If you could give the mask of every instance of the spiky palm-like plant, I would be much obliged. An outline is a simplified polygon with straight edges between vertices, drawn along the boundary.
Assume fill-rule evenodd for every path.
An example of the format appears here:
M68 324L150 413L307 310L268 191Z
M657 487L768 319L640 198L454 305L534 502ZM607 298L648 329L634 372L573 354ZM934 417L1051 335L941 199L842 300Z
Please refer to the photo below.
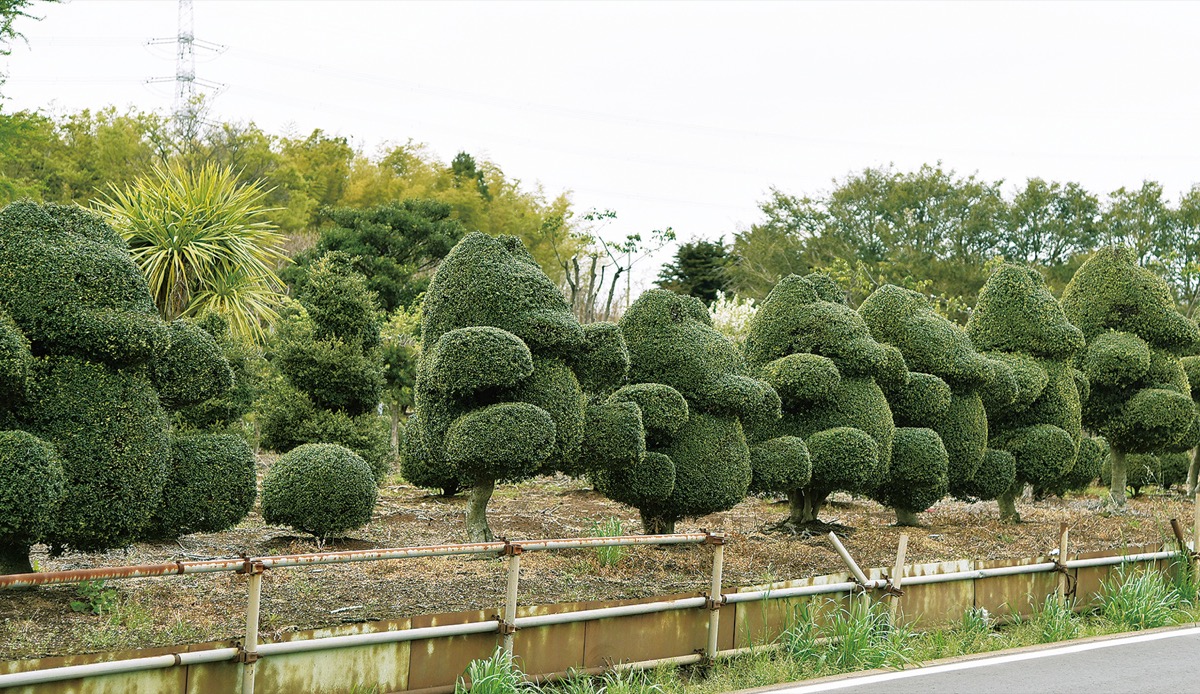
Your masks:
M282 284L274 269L289 260L283 252L284 237L268 219L272 209L264 206L265 189L256 184L240 184L233 170L210 163L191 170L176 164L157 168L121 190L114 186L93 204L128 242L131 254L145 275L159 311L167 319L199 315L214 310L226 316L236 333L261 338L263 326L277 319L278 289Z

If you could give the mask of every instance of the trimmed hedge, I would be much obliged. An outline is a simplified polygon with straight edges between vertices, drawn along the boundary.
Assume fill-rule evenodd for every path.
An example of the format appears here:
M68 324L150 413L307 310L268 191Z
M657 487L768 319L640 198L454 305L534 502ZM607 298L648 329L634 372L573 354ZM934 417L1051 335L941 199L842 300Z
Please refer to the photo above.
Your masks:
M898 427L894 438L892 462L886 478L872 496L884 505L912 513L925 511L949 492L949 457L941 439L934 430L926 428Z
M767 383L746 376L746 366L735 345L712 327L710 315L698 299L659 289L646 291L624 314L620 323L630 355L629 379L635 384L618 389L607 401L611 404L629 403L638 405L649 451L638 469L645 471L639 479L619 471L600 474L606 495L639 508L647 531L670 529L676 521L727 509L744 499L753 476L752 456L742 424L778 419L780 398ZM762 448L757 461L772 466L761 473L790 479L806 477L809 464L803 442L793 439ZM665 485L665 473L673 468L674 486ZM770 435L757 443L770 445ZM623 483L634 488L627 490L617 486Z
M143 375L68 356L39 358L35 362L26 406L21 408L20 419L26 430L56 445L67 483L65 496L46 540L56 546L85 551L121 546L138 539L160 501L170 450L167 417L149 380Z
M0 310L0 395L7 403L24 397L32 359L29 342L20 330L4 312Z
M264 479L261 500L262 517L270 525L284 525L323 539L363 526L369 522L377 499L377 486L371 470L365 461L347 448L333 444L304 444L281 456L269 469Z
M25 548L41 540L52 526L55 514L64 494L65 477L59 457L51 445L31 434L21 431L0 431L0 510L0 544Z
M121 366L141 364L161 354L170 342L167 326L161 321L144 277L131 258L123 241L99 219L78 208L21 201L0 209L0 310L5 310L33 345L34 354L68 354Z
M1084 344L1083 334L1069 322L1060 304L1054 299L1039 272L1007 263L996 270L982 288L976 309L967 323L967 332L978 348L992 350L986 355L1002 361L1013 374L1017 387L1016 397L1008 404L987 402L989 445L1006 451L1015 458L1015 484L1003 495L1001 513L1007 519L1018 520L1014 501L1026 482L1038 490L1060 489L1069 483L1082 437L1081 400L1088 381L1071 363Z
M217 532L234 527L245 518L254 505L257 480L254 453L243 439L234 435L200 435L174 436L171 441L171 456L161 502L153 515L146 535L155 538L173 538L193 532Z
M151 379L159 393L160 401L165 408L174 409L195 404L224 395L233 384L233 373L214 337L188 320L176 320L169 325L169 341L166 351L151 364Z

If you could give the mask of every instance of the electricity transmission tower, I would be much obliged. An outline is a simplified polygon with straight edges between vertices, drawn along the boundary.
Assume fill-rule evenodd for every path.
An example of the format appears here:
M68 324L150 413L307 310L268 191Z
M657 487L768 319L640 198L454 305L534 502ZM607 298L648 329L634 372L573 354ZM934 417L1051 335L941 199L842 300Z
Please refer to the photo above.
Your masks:
M224 89L223 84L197 78L195 51L199 49L219 54L228 48L223 45L196 39L194 33L193 0L178 0L178 34L174 37L157 38L148 41L147 45L176 44L176 71L173 77L150 78L147 83L175 82L173 113L177 129L188 141L196 134L199 120L201 102L197 90L198 86L209 90L214 93Z

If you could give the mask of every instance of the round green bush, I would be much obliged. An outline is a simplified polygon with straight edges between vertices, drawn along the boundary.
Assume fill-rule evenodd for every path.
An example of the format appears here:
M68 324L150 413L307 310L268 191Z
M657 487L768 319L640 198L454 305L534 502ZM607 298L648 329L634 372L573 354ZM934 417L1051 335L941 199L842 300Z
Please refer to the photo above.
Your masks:
M440 337L427 365L429 382L431 386L454 396L464 396L489 388L513 388L534 373L533 357L525 343L515 335L494 327L480 326L464 328L448 332Z
M811 457L803 440L793 436L782 436L754 445L751 449L753 475L749 492L754 493L765 493L778 490L800 488L811 482L812 468Z
M631 402L639 407L647 444L652 446L665 445L675 435L688 419L689 411L686 399L676 389L657 383L639 383L620 388L610 396L609 402Z
M965 499L979 499L983 500L996 499L1012 488L1016 479L1016 461L1011 452L989 448L984 451L980 464L971 478L962 483L956 495Z
M1034 487L1034 496L1041 497L1051 494L1063 497L1068 492L1083 492L1101 476L1101 470L1109 454L1108 442L1101 437L1093 437L1085 436L1080 442L1075 461L1069 473L1048 485Z
M343 411L352 416L375 411L382 398L384 379L382 362L376 352L364 352L358 344L346 342L336 337L318 340L310 326L303 321L294 319L281 326L277 365L290 383L309 396L317 407L328 410Z
M377 496L377 487L371 469L363 459L345 447L332 444L305 444L281 456L269 469L264 479L261 500L262 517L270 525L283 525L325 539L365 525L370 521Z
M948 469L949 457L941 439L935 431L927 428L897 427L893 445L893 459L886 478L873 495L876 500L889 507L911 513L923 512L946 495L949 489Z
M0 507L6 511L0 514L0 544L25 549L41 539L49 529L64 493L64 475L60 460L52 446L27 432L19 431L0 431Z
M428 449L417 414L413 414L405 424L404 441L400 456L401 474L404 479L416 487L441 490L442 494L449 495L457 491L460 486L457 473L454 469L440 463L433 456Z
M152 517L146 536L156 538L172 538L195 532L218 532L236 526L252 510L257 493L256 486L257 479L254 454L244 439L233 435L192 435L171 438L171 456L161 502Z
M456 419L448 429L445 438L445 455L454 465L462 479L518 480L535 474L542 462L552 454L555 443L555 425L548 412L524 401L491 405L471 412Z
M159 393L160 401L165 408L174 409L194 404L223 395L233 384L233 373L214 337L190 321L176 320L169 325L169 343L164 353L151 364L151 379Z
M264 389L266 362L257 346L248 339L232 334L227 320L217 313L208 313L196 324L214 338L230 368L233 376L232 386L220 395L212 396L200 402L175 409L172 416L177 427L187 430L225 431L247 435L247 428L243 426L243 418L254 410L255 404Z
M624 383L627 377L630 363L630 357L624 336L617 323L598 322L583 325L586 346L581 357L575 361L574 367L583 392L600 395L609 393Z
M606 484L602 493L624 503L631 503L622 494L633 495L637 498L655 497L654 491L644 494L638 490L624 488L632 481L637 481L628 471L635 469L646 454L648 437L644 423L645 411L640 409L638 401L624 401L610 399L608 403L593 405L588 408L581 472L588 472L595 479L622 480L622 485ZM670 493L670 488L663 496Z
M594 476L597 490L612 500L638 508L647 508L664 503L671 497L676 481L677 472L673 460L663 453L647 452L632 460L628 467L611 466L599 469Z
M891 408L894 420L897 426L912 427L932 422L947 416L952 397L951 390L945 381L934 375L928 373L912 372L906 385L888 394L888 401Z

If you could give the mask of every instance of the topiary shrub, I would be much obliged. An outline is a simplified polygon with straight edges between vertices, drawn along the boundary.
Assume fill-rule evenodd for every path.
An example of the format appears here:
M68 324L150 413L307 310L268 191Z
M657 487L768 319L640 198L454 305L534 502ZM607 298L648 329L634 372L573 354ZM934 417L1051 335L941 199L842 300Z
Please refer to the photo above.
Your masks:
M268 470L263 482L261 509L264 521L269 524L286 526L315 536L320 544L337 534L364 526L370 521L377 497L377 485L371 468L361 457L345 447L333 444L304 444L281 456Z
M162 405L181 406L206 397L219 396L228 383L228 368L210 337L186 321L168 325L160 319L143 278L121 238L100 219L79 208L19 202L0 210L0 315L0 378L0 388L7 391L0 405L0 426L36 436L53 448L61 467L62 499L57 511L37 532L0 532L0 542L14 556L36 541L48 542L52 549L101 550L126 544L141 537L161 497L170 453L167 416ZM6 438L0 445L1 458L39 450L28 438ZM15 520L18 510L0 505L0 528L29 527L27 520ZM59 475L43 457L30 452L30 465L41 465L43 482Z
M1180 360L1188 380L1192 398L1197 408L1197 417L1193 423L1193 432L1185 437L1192 445L1190 462L1187 474L1186 483L1188 497L1194 497L1198 489L1198 477L1200 477L1200 442L1196 439L1200 438L1200 386L1200 356L1185 356Z
M378 414L384 382L384 367L379 347L382 315L364 277L353 270L350 259L339 253L328 253L309 266L306 279L298 293L299 305L287 312L281 325L273 362L281 377L266 390L259 413L262 446L282 453L304 443L334 443L350 447L370 464L380 485L393 468L388 421Z
M944 482L931 473L925 477L932 486L926 490L914 490L915 498L928 499L940 487L961 498L990 499L1007 489L1014 481L1003 477L1014 469L1011 460L1004 456L987 455L988 427L983 395L995 406L1008 405L1016 396L1017 385L1011 370L1005 363L979 354L962 328L934 312L925 296L893 285L884 285L871 294L858 309L876 339L899 348L911 372L908 383L886 391L897 427L928 427L936 432L947 453L947 478ZM912 513L926 508L918 503L904 505L903 496L887 488L892 482L886 480L874 497L896 508L902 523L916 520ZM918 460L934 460L935 451L916 452ZM910 465L898 459L893 452L893 471ZM995 467L980 469L986 464Z
M706 307L696 298L657 289L645 292L624 314L619 324L629 351L629 379L632 384L613 391L606 403L628 406L631 417L614 417L610 428L635 427L638 431L619 436L601 435L629 447L624 452L630 463L602 468L596 476L597 488L611 498L638 508L646 533L673 532L676 521L728 509L743 500L755 474L766 480L805 482L810 471L805 444L793 437L770 437L751 450L742 425L752 419L767 421L779 417L779 397L767 383L747 376L745 362L733 343L714 329ZM644 429L645 456L638 456L639 438L632 435ZM608 457L620 460L619 452ZM640 422L633 417L640 411Z
M982 288L975 310L967 323L967 332L976 347L990 357L1001 360L1011 370L1017 386L1015 396L1005 403L990 399L986 404L990 446L1011 453L1015 462L1015 482L998 498L1002 520L1016 522L1021 520L1014 502L1028 483L1038 492L1061 487L1071 478L1082 436L1080 416L1081 391L1086 393L1087 379L1070 364L1083 345L1083 335L1071 324L1037 271L1006 263L996 270Z
M837 489L865 495L874 491L888 478L896 426L880 383L896 390L908 384L908 372L899 349L877 342L860 315L845 304L844 294L828 276L816 274L804 277L794 275L784 278L772 291L751 320L745 347L746 359L754 372L774 387L782 401L782 418L773 422L751 422L751 441L758 442L782 435L803 439L811 459L811 478L805 481L800 474L788 483L757 484L757 488L788 493L790 516L781 526L792 529L808 529L819 523L818 512L828 495ZM926 470L909 469L910 482L928 477ZM935 451L920 459L935 466L941 458Z
M227 320L219 314L209 312L196 324L215 339L224 359L229 365L232 375L232 386L221 395L210 397L194 404L179 407L172 412L173 424L179 429L235 433L255 442L245 418L254 410L255 403L264 388L264 375L267 365L259 348L250 341L233 333Z
M1185 453L1132 453L1126 455L1126 486L1133 497L1139 497L1143 492L1144 488L1153 485L1168 491L1172 486L1185 482L1189 460ZM1111 453L1104 459L1099 476L1102 484L1111 485L1112 477L1112 457Z
M52 525L54 515L63 496L64 476L60 461L52 446L27 432L19 431L0 431L0 509L5 509L0 515L0 574L30 572L29 547L40 539Z
M171 437L171 456L161 502L152 517L146 535L150 537L171 538L194 532L218 532L236 526L254 506L257 478L254 454L244 439L235 435L187 435Z
M585 423L590 416L602 423L619 414L635 421L640 416L636 409L617 410L601 403L589 407L578 378L605 380L598 372L605 364L622 366L621 343L608 327L584 330L572 314L565 299L517 238L473 233L464 237L442 262L428 288L423 307L421 353L415 388L415 414L407 426L402 471L415 484L445 489L456 486L468 488L467 529L471 542L493 539L485 510L497 481L512 481L558 470L574 474L582 472ZM640 461L639 439L629 449L620 442L606 442L608 449L633 450L631 463ZM620 382L624 371L608 375L608 382ZM640 432L640 425L613 430ZM586 459L596 461L603 453L597 452Z
M1082 412L1085 425L1106 437L1112 449L1110 491L1110 503L1115 510L1124 510L1127 483L1127 454L1185 450L1196 444L1196 409L1179 355L1193 350L1200 337L1196 324L1178 313L1167 282L1139 265L1131 248L1111 247L1098 250L1077 271L1063 293L1063 307L1067 317L1079 327L1088 342L1081 364L1091 386Z

